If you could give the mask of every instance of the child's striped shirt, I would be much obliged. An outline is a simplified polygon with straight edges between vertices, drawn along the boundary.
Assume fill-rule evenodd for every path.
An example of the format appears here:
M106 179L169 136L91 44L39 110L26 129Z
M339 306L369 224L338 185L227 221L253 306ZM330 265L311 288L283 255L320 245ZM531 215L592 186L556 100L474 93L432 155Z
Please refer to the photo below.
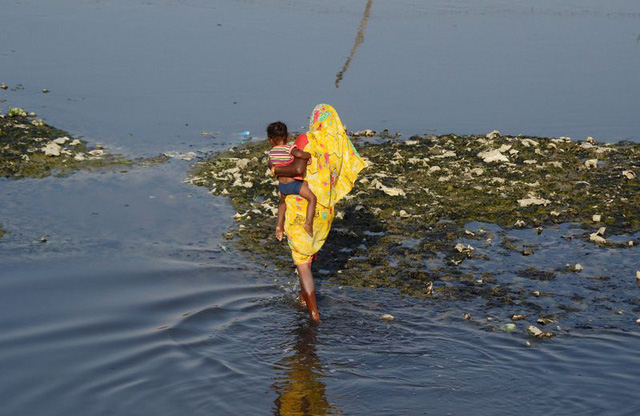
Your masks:
M295 160L291 153L292 149L296 147L295 145L275 145L269 152L268 157L272 164L276 167L285 166L290 164Z

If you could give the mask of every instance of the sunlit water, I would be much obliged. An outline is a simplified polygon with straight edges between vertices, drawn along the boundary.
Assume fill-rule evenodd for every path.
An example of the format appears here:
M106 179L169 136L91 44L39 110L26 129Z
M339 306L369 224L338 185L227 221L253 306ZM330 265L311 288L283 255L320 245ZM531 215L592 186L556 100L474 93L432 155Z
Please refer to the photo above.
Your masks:
M470 230L486 229L495 243L464 238L488 259L466 259L460 269L480 275L488 270L513 287L555 294L507 308L493 308L478 300L454 303L406 299L393 292L340 287L318 277L322 324L314 329L295 303L295 275L278 273L232 249L221 234L234 223L229 202L183 182L188 163L174 160L165 165L37 180L0 181L0 221L8 234L0 241L0 415L233 415L237 414L454 415L470 414L637 415L640 409L636 386L640 373L639 290L633 276L640 267L638 248L607 250L564 236L580 234L571 224L549 229L508 231L486 224L468 224ZM153 0L131 1L64 0L59 2L7 0L0 15L0 80L11 88L0 92L0 108L24 105L57 126L132 156L173 150L214 150L228 147L244 129L260 136L266 123L280 118L299 129L313 105L321 101L335 102L349 128L388 128L409 133L439 132L476 133L497 129L510 133L639 140L640 6L636 1L529 2L483 1L372 1L363 42L353 51L367 2ZM497 330L514 313L565 311L558 305L572 308L551 329L559 335L547 341L528 338L521 323L514 334ZM558 272L554 281L535 281L516 274L529 265ZM503 236L536 249L530 257L507 251L498 245ZM580 262L586 269L578 274L564 271L566 264ZM352 52L352 59L337 89L334 81ZM378 320L384 312L395 315L393 323Z

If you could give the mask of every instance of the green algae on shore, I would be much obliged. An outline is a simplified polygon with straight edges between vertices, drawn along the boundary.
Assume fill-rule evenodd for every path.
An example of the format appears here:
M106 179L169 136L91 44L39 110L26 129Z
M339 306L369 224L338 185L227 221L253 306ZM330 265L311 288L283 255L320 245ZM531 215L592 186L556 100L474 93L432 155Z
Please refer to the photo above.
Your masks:
M61 176L77 170L119 165L130 164L129 160L120 155L107 153L99 146L91 149L86 141L71 137L67 132L55 128L36 118L34 113L28 114L25 110L18 108L10 108L6 115L0 114L0 176L8 178L18 179L27 177L40 178L52 175Z
M356 144L369 166L360 176L353 191L339 204L330 237L319 254L320 272L343 286L394 288L413 297L455 301L476 297L484 298L487 304L511 305L516 299L525 305L532 292L502 284L489 273L476 276L458 267L466 258L481 258L471 246L455 245L459 238L491 238L463 228L470 221L493 223L505 228L537 228L540 234L546 226L570 222L583 224L585 242L602 227L609 233L624 234L640 231L640 184L638 180L640 144L624 142L613 144L591 140L576 142L568 138L511 137L495 133L485 136L429 135L412 137L407 140L378 139ZM237 228L225 235L235 241L238 248L284 269L292 266L286 245L273 238L278 196L275 179L269 175L266 165L267 142L259 142L217 154L194 167L189 182L210 188L211 193L229 197L236 211ZM519 274L532 279L552 279L554 273L525 268ZM518 247L512 241L503 242L504 247L526 256L534 252L536 247ZM592 243L621 248L637 245L638 241L612 243L604 239Z

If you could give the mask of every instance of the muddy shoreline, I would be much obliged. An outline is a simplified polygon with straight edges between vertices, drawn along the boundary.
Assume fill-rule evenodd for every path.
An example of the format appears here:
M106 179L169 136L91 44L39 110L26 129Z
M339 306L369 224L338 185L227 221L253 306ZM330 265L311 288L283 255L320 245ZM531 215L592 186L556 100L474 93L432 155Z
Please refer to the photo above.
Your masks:
M553 138L501 136L498 132L480 136L434 135L414 136L405 140L394 137L362 137L372 132L363 132L361 137L352 134L356 147L370 165L361 174L352 192L338 206L331 233L318 258L316 273L340 285L369 288L393 288L405 295L429 301L450 303L481 300L488 310L504 309L501 314L510 316L509 309L530 311L532 324L554 322L536 303L537 298L554 295L536 290L526 291L498 278L492 272L474 273L463 267L466 261L487 257L476 248L497 245L503 252L525 257L536 253L536 246L514 240L505 233L498 235L482 227L468 228L470 222L498 225L505 230L531 229L533 233L544 236L545 230L571 223L580 231L561 238L581 240L590 245L616 250L631 250L640 243L633 235L640 230L640 184L638 180L640 144L624 142L613 144L593 140L575 141L568 138ZM212 155L209 159L194 166L188 181L209 188L212 194L228 197L236 210L237 225L225 235L240 250L264 263L275 263L281 270L291 271L291 262L287 246L273 238L277 200L275 181L267 172L265 155L267 142L259 142ZM575 272L569 264L566 270L550 270L541 265L524 267L515 274L532 282L552 280L558 273Z
M65 131L56 128L46 123L34 113L23 109L11 107L6 114L0 114L0 176L13 179L20 179L28 177L39 178L50 176L63 176L80 169L88 169L131 164L130 160L121 155L108 153L101 144L90 145L87 141L76 138Z

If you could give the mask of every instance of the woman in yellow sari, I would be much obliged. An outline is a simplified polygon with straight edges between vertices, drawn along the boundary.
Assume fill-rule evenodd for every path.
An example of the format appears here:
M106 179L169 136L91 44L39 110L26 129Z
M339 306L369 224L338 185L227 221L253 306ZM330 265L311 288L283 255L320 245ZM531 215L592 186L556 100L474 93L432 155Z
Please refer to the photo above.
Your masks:
M298 272L301 289L301 298L306 305L312 320L319 321L311 264L316 254L326 241L334 216L334 205L352 189L358 174L366 165L349 139L335 109L327 104L319 104L314 109L310 119L308 132L297 137L296 144L299 149L312 154L308 166L305 160L297 160L291 165L275 168L274 172L275 176L293 176L302 175L317 198L317 202L313 226L313 237L309 236L303 227L305 220L307 200L297 195L289 195L286 199L286 210L284 231Z

